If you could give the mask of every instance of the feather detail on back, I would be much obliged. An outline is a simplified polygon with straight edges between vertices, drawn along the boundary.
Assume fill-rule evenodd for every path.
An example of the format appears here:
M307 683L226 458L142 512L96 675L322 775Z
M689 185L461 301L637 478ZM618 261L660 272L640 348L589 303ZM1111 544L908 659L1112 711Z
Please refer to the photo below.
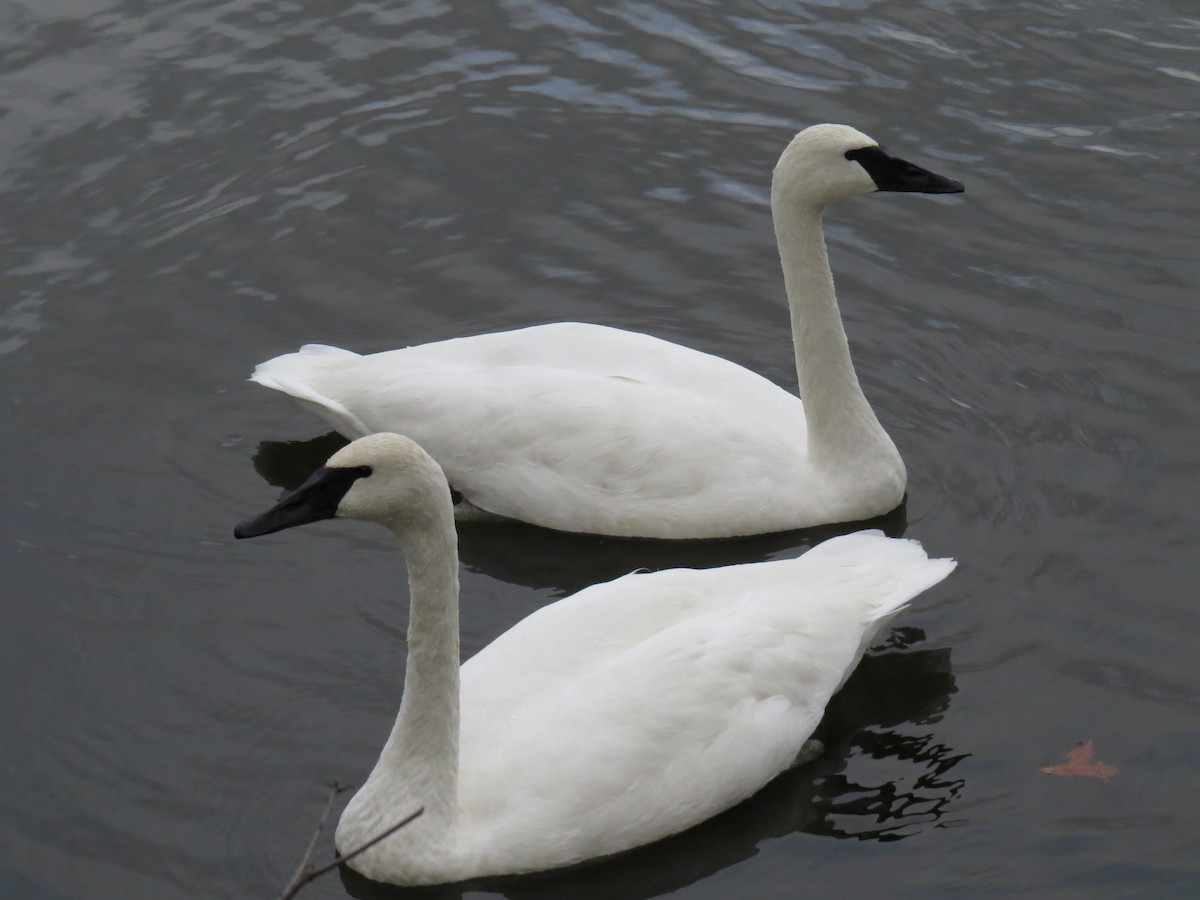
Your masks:
M487 828L487 851L496 863L507 855L545 854L542 863L560 865L663 837L730 807L785 770L820 721L829 698L841 687L882 627L916 595L944 578L955 567L952 560L929 560L919 544L865 531L826 541L799 558L705 570L681 569L630 575L586 590L539 610L463 665L461 754L483 761L479 767L460 773L464 822L501 820L505 826ZM506 834L525 835L535 827L543 848L509 846ZM570 782L569 792L554 786Z

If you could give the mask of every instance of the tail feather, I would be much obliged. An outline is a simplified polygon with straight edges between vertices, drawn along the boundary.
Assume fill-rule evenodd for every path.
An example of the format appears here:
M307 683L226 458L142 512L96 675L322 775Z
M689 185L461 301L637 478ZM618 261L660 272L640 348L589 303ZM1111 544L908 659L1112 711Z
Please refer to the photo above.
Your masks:
M852 573L855 581L865 585L875 583L879 590L865 592L875 598L862 610L866 621L898 612L908 601L945 578L957 566L953 559L930 559L921 544L917 540L885 537L879 530L866 530L837 537L826 541L809 550L803 558L835 579L842 580Z
M846 678L883 628L916 597L948 576L957 565L956 560L945 558L930 558L917 540L888 538L878 531L863 531L832 539L813 548L805 556L820 565L834 577L844 577L850 571L854 572L855 593L859 592L866 601L861 608L863 631L854 665L847 669Z
M367 435L371 432L360 419L343 404L325 395L313 384L322 377L334 373L360 358L359 354L339 348L318 344L305 344L296 352L282 355L257 365L249 380L287 394L331 425L338 432L351 439Z

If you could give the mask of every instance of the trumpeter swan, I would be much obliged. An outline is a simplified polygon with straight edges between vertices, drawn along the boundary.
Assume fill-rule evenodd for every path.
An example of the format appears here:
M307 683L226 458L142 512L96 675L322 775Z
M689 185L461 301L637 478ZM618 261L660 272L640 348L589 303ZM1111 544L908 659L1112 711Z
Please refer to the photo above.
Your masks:
M590 324L560 323L455 339L363 356L341 349L313 344L258 365L251 380L289 394L351 440L377 431L400 431L413 437L439 462L461 498L458 518L508 518L566 531L660 538L711 538L754 534L871 518L896 508L905 493L906 473L901 457L862 393L849 353L827 257L821 218L826 203L874 191L961 192L962 185L896 158L854 128L828 124L809 127L790 141L773 172L771 204L790 312L801 400L757 374L724 359L639 333Z
M828 540L798 558L702 570L680 569L629 575L593 586L536 611L459 667L457 536L448 485L438 464L410 439L382 432L356 441L338 451L310 480L268 512L237 526L237 537L252 537L328 517L374 520L396 533L407 559L410 601L407 666L400 710L376 766L340 817L335 840L343 854L360 846L420 806L425 815L348 863L371 879L402 884L431 884L549 869L623 851L684 830L746 799L790 766L877 631L913 597L942 579L955 567L953 560L930 560L918 543L861 532Z

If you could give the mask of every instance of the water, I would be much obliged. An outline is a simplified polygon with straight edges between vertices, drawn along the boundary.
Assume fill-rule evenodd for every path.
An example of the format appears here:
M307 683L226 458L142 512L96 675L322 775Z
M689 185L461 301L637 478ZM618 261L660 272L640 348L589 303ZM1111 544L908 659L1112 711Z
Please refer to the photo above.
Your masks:
M708 825L615 862L557 875L433 892L433 897L754 897L914 895L1193 896L1200 884L1197 572L1196 189L1200 21L1183 2L848 2L352 4L192 0L13 0L0 11L0 375L3 379L0 660L0 893L2 897L273 897L290 875L318 817L326 781L356 782L368 771L395 713L403 655L402 565L383 534L344 524L240 546L229 531L330 450L313 418L243 379L255 362L315 339L367 351L522 324L571 318L640 329L733 358L790 387L795 377L766 198L769 172L790 134L810 122L844 121L968 187L962 198L875 196L842 204L826 216L833 266L863 386L910 467L909 502L883 525L961 561L956 575L916 604L829 710L826 757ZM660 545L478 526L463 531L464 651L470 653L544 602L638 566L705 565L793 554L815 535L781 535L724 544ZM1041 774L1083 738L1122 773L1109 783ZM310 897L395 895L353 877L329 876L305 890Z

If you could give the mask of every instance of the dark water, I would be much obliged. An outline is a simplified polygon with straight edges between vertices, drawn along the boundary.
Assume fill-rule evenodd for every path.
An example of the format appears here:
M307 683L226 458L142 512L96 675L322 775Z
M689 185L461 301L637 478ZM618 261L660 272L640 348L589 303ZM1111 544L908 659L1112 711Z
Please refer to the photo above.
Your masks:
M904 614L886 649L868 659L822 725L830 753L725 816L662 844L585 870L427 894L553 898L880 896L1195 896L1200 889L1200 676L1197 671L1197 281L1200 21L1192 4L971 0L919 2L307 3L197 0L11 0L0 8L0 369L2 385L0 548L0 897L273 897L295 866L320 811L324 781L356 782L367 773L395 713L403 654L403 567L385 534L344 524L235 545L229 530L329 449L301 444L324 431L303 412L243 379L255 362L315 339L367 351L509 326L571 318L636 328L727 356L792 386L791 349L766 196L770 167L795 129L821 120L851 123L901 153L968 184L963 198L869 196L832 209L826 223L847 326L863 385L910 467L908 506L883 524L961 562L958 573ZM464 531L464 648L469 654L543 602L638 566L711 564L792 554L814 536L784 535L726 544L660 545L478 526ZM1083 738L1122 773L1109 783L1041 774ZM331 876L307 889L307 897L394 896L362 881Z

